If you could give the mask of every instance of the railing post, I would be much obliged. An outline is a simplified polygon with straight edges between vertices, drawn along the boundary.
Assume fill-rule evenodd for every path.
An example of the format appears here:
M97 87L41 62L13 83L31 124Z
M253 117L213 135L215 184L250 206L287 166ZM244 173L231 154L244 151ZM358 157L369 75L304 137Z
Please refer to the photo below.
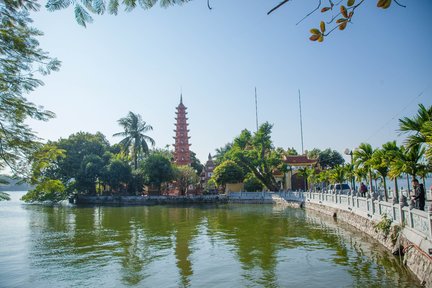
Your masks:
M402 195L402 192L401 195L399 197L399 205L400 221L402 226L404 222L405 221L403 211L403 207L407 206L406 199L406 197Z
M429 235L431 241L432 239L432 204L431 206L430 204L428 213L429 227Z

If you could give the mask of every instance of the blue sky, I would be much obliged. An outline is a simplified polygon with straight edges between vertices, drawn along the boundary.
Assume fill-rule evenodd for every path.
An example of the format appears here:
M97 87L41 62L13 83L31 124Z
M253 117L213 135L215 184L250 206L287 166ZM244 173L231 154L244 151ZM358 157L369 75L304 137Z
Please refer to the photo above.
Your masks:
M330 147L342 153L345 148L355 148L362 142L368 142L377 147L390 140L404 141L397 133L399 117L415 115L418 103L432 106L432 43L430 30L432 26L432 0L403 1L407 8L392 5L387 11L376 8L376 1L366 1L357 11L353 23L344 31L335 31L322 44L309 41L309 29L317 26L324 15L316 13L297 26L298 21L316 6L316 1L293 0L268 17L265 13L280 1L212 0L213 9L209 11L205 1L195 0L186 5L146 10L138 9L130 13L121 13L117 16L95 16L93 23L84 28L76 24L72 9L49 13L44 8L33 14L34 25L46 34L39 39L43 48L62 61L61 71L43 78L45 85L29 95L28 99L56 113L58 117L48 122L30 122L31 127L44 139L56 140L79 131L93 132L100 131L113 143L120 141L110 135L121 130L116 121L131 111L140 114L155 130L148 135L155 139L157 148L173 143L175 110L182 90L184 103L188 108L192 148L203 162L217 148L230 141L244 129L255 130L254 86L258 88L258 121L274 123L273 138L276 147L301 149L298 102L298 89L301 90L305 150Z

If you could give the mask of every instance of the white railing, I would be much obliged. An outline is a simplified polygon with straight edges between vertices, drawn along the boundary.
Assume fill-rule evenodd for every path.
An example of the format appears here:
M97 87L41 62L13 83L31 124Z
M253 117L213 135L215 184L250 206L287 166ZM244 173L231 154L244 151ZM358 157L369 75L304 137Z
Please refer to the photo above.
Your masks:
M349 195L331 194L311 192L305 192L305 201L326 205L345 210L379 221L385 213L394 223L404 225L414 230L422 236L432 241L432 212L421 211L417 209L413 209L407 206L403 207L398 203L394 204L388 202L376 200L369 198L360 197Z
M300 192L288 191L286 192L232 192L228 193L228 200L247 201L253 201L265 203L276 203L280 200L302 202L308 202L325 205L344 210L366 217L372 220L380 221L384 213L396 224L403 225L413 230L421 236L432 241L432 212L423 211L405 206L404 208L399 204L393 204L388 202L350 195L312 192Z

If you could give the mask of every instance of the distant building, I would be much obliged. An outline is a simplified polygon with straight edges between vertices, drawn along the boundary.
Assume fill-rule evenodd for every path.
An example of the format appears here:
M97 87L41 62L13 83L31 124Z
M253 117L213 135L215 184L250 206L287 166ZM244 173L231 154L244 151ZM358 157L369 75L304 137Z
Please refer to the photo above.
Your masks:
M210 153L209 153L207 162L206 163L200 175L201 181L201 183L206 184L208 180L212 177L215 166L214 162Z
M286 174L285 178L284 189L291 190L305 190L307 185L307 179L299 174L298 171L299 168L314 167L316 166L318 161L315 159L310 159L305 155L288 155L284 156L283 160L287 165L289 170Z
M175 124L176 125L174 140L175 138L174 151L174 163L178 165L191 165L191 156L189 146L190 148L189 140L188 131L189 133L188 126L189 125L187 122L188 118L186 118L187 113L186 111L187 107L185 107L182 101L182 94L180 97L180 104L175 108L177 109L176 113Z

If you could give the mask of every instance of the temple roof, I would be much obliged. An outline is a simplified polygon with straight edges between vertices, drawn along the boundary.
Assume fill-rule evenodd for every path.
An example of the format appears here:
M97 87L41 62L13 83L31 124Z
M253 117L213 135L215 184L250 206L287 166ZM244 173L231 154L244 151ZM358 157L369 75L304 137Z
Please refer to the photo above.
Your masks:
M287 155L283 157L283 161L289 165L292 166L311 166L316 165L318 161L315 159L310 159L305 155Z

